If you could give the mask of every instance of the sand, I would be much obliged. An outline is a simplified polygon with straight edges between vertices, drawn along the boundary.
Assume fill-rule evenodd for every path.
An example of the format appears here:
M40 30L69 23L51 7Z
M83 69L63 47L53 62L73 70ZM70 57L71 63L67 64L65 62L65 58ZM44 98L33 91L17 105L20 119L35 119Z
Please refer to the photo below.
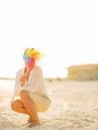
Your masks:
M4 87L4 85L0 85L0 130L98 130L98 81L71 81L63 79L61 80L45 80L45 84L46 84L49 95L52 101L52 103L50 107L47 112L42 113L38 113L42 125L33 127L32 128L26 127L26 125L28 117L27 115L20 114L15 112L11 110L10 105L10 100L12 95L13 89L13 82L10 87L8 82ZM7 87L7 89L4 88Z

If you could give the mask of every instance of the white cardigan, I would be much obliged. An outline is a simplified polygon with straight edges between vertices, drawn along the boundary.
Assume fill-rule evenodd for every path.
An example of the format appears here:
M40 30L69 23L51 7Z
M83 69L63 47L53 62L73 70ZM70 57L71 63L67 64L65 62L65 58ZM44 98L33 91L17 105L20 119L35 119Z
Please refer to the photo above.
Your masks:
M43 75L41 68L39 66L35 66L30 72L30 75L28 80L23 87L18 86L18 85L20 81L21 76L24 74L24 68L21 69L17 71L16 76L15 84L15 88L17 88L17 92L15 94L15 96L18 96L21 90L26 90L30 92L30 94L35 93L43 96L48 97L48 94L46 89L45 86ZM14 90L16 91L16 89Z

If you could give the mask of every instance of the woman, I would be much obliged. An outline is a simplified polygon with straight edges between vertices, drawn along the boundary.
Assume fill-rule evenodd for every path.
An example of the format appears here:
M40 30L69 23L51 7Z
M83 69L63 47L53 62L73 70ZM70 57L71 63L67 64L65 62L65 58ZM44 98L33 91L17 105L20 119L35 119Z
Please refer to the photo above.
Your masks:
M47 90L46 92L44 81L43 75L42 71L40 67L36 65L36 61L41 59L43 55L40 52L33 48L27 48L24 53L23 58L25 62L25 67L19 70L18 71L16 75L15 85L15 89L16 88L11 102L11 106L12 110L17 112L29 115L28 123L32 123L32 125L39 125L40 123L38 115L38 112L42 112L46 111L49 107L51 103L50 99L48 97ZM15 100L13 100L15 96L19 96L19 98L15 98Z

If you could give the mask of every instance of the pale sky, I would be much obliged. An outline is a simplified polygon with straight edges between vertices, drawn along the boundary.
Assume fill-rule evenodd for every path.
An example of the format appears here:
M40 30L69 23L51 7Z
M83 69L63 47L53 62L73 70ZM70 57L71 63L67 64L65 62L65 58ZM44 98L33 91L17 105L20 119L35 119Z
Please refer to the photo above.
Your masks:
M24 63L22 59L22 55L24 51L27 47L34 47L41 50L45 55L45 56L40 63L45 77L58 77L56 76L65 77L67 74L67 67L71 65L81 64L98 63L98 6L98 0L1 0L0 3L0 60L1 58L0 67L0 77L15 77L16 71L20 68L24 66Z

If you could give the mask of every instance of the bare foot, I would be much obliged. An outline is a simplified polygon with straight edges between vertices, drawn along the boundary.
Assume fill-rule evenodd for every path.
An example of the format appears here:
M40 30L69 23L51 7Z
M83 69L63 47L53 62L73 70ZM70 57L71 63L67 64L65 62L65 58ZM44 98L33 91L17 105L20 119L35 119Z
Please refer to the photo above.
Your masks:
M38 122L33 121L32 123L32 120L29 116L28 123L30 123L29 127L40 125L41 125L41 123L37 121Z
M28 127L31 127L29 128L34 127L40 125L42 125L38 122L32 122L30 123L29 123Z
M31 117L29 117L28 122L28 123L32 123L32 121Z

